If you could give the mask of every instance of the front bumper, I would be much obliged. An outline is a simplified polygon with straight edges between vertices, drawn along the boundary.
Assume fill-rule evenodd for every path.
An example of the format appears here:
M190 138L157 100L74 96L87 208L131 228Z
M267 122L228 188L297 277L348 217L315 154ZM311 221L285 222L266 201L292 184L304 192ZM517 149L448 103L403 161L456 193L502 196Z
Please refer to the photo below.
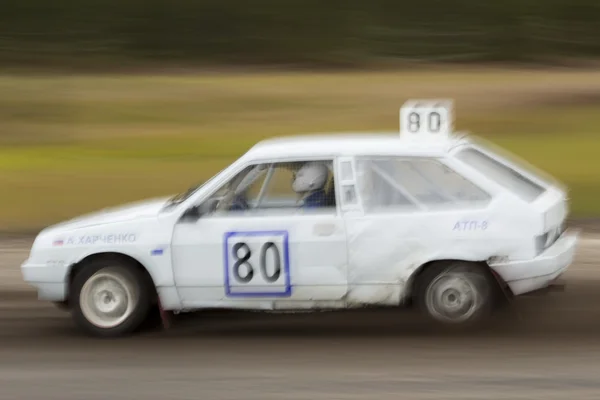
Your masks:
M559 277L565 272L572 263L574 258L579 235L578 232L567 230L560 237L556 242L537 257L527 260L521 260L502 262L490 262L489 265L507 284L514 295L519 295L548 287Z
M49 264L39 264L33 263L28 260L21 265L21 271L24 281L34 287L37 291L38 295L38 299L50 301L62 301L66 300L67 294L67 281L68 265L59 263Z

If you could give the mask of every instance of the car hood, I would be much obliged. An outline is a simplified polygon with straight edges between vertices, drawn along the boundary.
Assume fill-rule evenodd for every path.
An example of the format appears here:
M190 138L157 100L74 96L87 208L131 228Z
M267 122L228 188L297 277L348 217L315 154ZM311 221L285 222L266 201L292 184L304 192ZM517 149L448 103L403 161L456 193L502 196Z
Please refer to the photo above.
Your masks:
M155 217L166 204L170 198L164 197L136 202L110 208L103 209L99 211L81 216L52 226L46 229L54 231L58 230L65 231L83 228L97 225L121 222L142 218Z

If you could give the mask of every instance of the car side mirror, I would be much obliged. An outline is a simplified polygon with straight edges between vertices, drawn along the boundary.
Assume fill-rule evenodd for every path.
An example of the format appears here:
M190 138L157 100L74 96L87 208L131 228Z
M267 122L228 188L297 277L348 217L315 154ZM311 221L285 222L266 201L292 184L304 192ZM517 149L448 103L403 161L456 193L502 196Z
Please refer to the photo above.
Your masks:
M189 208L185 211L181 217L182 222L183 221L194 221L200 218L202 213L201 214L200 206L195 205Z
M195 205L187 209L183 214L181 218L182 220L195 221L205 215L212 213L215 209L219 201L218 199L210 199L199 205Z
M206 200L200 207L200 211L199 209L201 215L209 214L215 211L217 206L219 202L219 199L213 198Z

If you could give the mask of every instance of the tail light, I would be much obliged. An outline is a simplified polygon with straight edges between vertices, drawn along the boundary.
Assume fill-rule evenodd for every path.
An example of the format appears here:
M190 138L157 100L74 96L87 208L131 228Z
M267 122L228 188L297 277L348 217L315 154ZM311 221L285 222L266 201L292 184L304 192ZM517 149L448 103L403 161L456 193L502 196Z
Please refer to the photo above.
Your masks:
M565 223L563 222L558 226L551 229L542 235L536 237L536 249L538 254L539 254L555 243L557 239L561 236L565 229Z

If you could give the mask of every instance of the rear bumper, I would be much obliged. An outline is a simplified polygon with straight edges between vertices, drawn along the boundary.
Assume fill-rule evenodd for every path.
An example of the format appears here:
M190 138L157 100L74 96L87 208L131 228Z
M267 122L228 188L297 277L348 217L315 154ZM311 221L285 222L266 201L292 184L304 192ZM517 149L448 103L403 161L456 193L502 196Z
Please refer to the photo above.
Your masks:
M538 256L532 259L503 262L494 262L489 264L492 269L506 282L514 295L518 295L543 289L553 285L556 280L565 272L572 263L574 259L579 236L578 232L568 230L551 246Z

